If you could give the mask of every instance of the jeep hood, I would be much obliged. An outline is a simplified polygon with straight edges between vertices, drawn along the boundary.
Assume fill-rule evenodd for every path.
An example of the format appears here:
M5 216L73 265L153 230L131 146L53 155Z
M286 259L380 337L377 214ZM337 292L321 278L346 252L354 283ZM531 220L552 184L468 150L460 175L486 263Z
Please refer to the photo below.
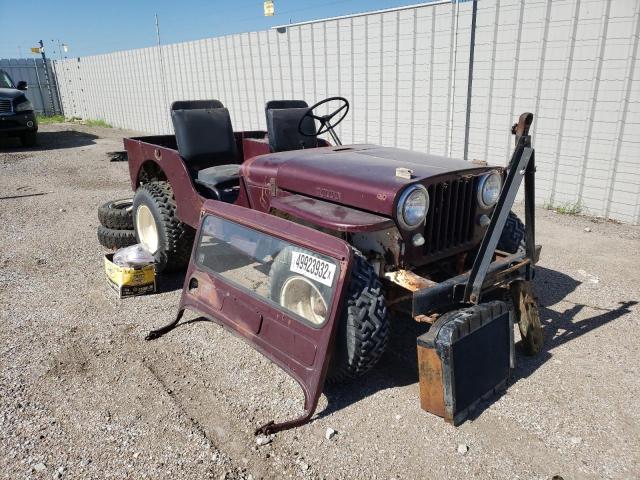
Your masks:
M352 145L348 146L337 146L266 154L250 160L243 165L243 176L250 185L263 187L274 180L277 188L385 215L392 216L394 202L397 194L409 184L420 183L435 177L463 173L477 173L487 170L487 167L480 167L467 161L395 148L383 147L372 145ZM396 168L405 168L413 170L412 178L408 179L396 176Z

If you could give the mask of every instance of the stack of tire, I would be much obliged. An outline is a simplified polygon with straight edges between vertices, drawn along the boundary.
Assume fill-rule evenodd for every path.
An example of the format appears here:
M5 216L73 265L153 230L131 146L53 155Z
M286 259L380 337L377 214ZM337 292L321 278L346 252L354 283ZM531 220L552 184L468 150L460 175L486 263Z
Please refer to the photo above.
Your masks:
M132 210L133 210L133 199L122 199L108 202L100 206L98 210L98 216L100 223L97 232L99 243L105 247L111 249L116 249L132 245L137 243L134 230Z

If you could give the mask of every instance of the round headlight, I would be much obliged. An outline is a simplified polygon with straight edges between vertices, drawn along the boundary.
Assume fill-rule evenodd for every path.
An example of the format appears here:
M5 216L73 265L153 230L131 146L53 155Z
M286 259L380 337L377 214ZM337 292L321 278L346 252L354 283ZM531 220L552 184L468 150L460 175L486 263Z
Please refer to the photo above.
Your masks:
M426 188L421 185L412 185L401 194L398 204L397 211L397 216L400 224L406 228L411 228L415 227L424 221L429 207L429 197Z
M478 193L478 202L482 208L487 209L493 207L497 202L501 191L502 183L502 178L500 174L494 171L482 177L479 184Z

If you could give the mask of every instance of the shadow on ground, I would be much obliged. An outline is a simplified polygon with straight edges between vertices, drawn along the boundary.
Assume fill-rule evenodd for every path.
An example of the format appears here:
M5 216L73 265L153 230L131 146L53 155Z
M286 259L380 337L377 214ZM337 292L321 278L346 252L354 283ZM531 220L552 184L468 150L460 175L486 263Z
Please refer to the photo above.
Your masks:
M23 147L18 138L0 138L0 153L26 153L47 150L71 148L86 146L95 144L95 139L99 138L97 135L73 130L62 130L64 131L42 132L38 132L37 136L38 140L38 145L34 147Z
M518 363L514 373L513 383L522 378L526 378L551 358L554 349L570 341L574 340L631 312L630 308L639 303L635 300L620 302L618 306L612 309L608 309L567 301L566 297L582 283L562 273L544 268L537 267L536 290L538 297L541 321L543 325L544 343L542 351L536 356L532 357L523 355L518 359ZM596 315L577 321L573 319L585 308L602 312ZM562 301L569 307L563 310L558 308L553 309L549 308Z
M156 294L169 292L177 290L181 290L183 287L185 276L185 272L178 272L180 273L164 274L158 275L156 279ZM177 310L177 304L176 307Z
M638 301L621 302L619 306L611 310L602 309L602 313L574 323L575 316L585 308L595 309L584 304L575 304L560 313L550 308L562 301L567 302L566 297L582 283L563 273L541 267L536 267L536 291L539 296L539 306L545 341L542 351L535 357L525 356L520 345L516 345L518 358L509 383L512 384L530 375L551 358L554 349L625 315ZM379 364L369 375L348 385L329 385L325 387L325 393L328 399L328 405L322 412L318 412L317 417L321 418L357 402L379 391L389 388L406 386L418 382L418 371L416 355L416 337L428 330L428 325L415 323L409 319L393 320L391 344ZM499 397L495 396L491 399L481 403L469 417L470 421L477 417Z
M560 312L550 308L559 303L570 304L566 297L579 286L581 282L563 273L541 267L536 268L536 288L539 298L539 306L545 341L542 351L536 357L526 357L518 343L516 346L518 354L516 369L511 374L510 385L529 376L552 357L551 353L554 349L625 315L638 301L621 302L619 306L610 310L603 309L601 314L575 322L575 316L586 307L592 309L596 307L579 304L574 304ZM347 384L326 384L324 390L328 403L325 409L316 413L315 418L322 418L358 402L369 396L386 389L416 384L418 380L418 369L416 355L416 338L428 330L429 324L415 322L408 316L393 319L389 346L378 365L366 376ZM184 281L184 274L175 274L159 276L158 293L181 289ZM469 421L474 419L500 397L495 396L488 400L481 402L469 416ZM177 328L182 328L194 323L207 320L203 316L179 324Z

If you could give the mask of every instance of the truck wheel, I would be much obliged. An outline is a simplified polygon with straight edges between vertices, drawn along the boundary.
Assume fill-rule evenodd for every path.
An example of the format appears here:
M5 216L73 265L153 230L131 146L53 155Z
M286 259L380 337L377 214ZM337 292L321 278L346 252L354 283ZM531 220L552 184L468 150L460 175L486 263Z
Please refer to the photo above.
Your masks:
M515 213L509 212L506 222L497 246L497 249L510 253L516 253L521 250L525 251L525 226Z
M24 147L32 147L37 145L37 132L27 132L29 133L22 134L20 137L21 142Z
M135 233L138 243L142 244L156 259L156 272L183 270L188 264L194 238L194 231L188 226L179 221L176 216L176 204L173 192L169 183L164 181L146 183L138 188L133 199L133 214Z
M355 252L350 281L336 335L333 354L327 377L328 382L341 382L358 377L366 373L377 363L384 352L388 343L389 329L385 299L381 284L372 266L360 252ZM270 274L270 294L272 300L307 318L322 320L327 309L330 298L330 289L290 271L291 249L285 249L275 258ZM307 293L303 294L307 300L302 302L289 300L289 290L295 290L299 292L305 288Z
M133 230L111 229L100 225L97 230L98 241L103 246L112 249L116 249L132 245L136 243L136 238Z
M535 355L540 352L543 344L543 335L537 302L533 290L531 282L525 281L517 281L510 284L510 289L515 311L515 319L518 324L522 339L524 350L527 355Z
M122 199L108 202L102 205L98 209L98 217L101 224L106 227L113 229L132 230L134 229L133 222L132 207L133 203L133 199Z

